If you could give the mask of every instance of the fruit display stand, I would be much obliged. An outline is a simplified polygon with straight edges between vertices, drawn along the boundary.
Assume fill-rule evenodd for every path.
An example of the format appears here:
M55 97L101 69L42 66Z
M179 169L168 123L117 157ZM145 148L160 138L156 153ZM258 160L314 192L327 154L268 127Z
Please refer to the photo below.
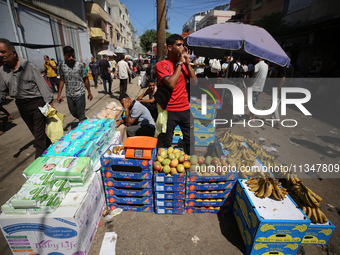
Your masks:
M139 146L144 146L137 144L145 142L150 144L148 139L156 139L154 138L138 137L138 141L134 140L136 137L126 139L125 145L112 145L101 157L102 168L101 168L106 197L107 206L109 210L113 210L119 208L130 211L153 212L154 210L153 187L153 170L152 172L153 159L156 153L155 143L150 147L146 146L147 148L140 147L131 149L131 141ZM155 142L157 139L151 141Z
M185 187L186 173L185 166L190 167L190 164L188 160L188 156L181 150L170 147L171 148L160 148L157 155L155 159L154 167L154 186L155 208L155 212L158 214L182 214L185 212L184 205L184 197Z
M246 180L238 180L236 187L236 191L235 200L233 208L233 212L244 240L246 246L247 254L263 254L266 252L277 252L274 254L296 254L308 227L310 225L310 221L300 208L299 210L294 202L288 195L282 201L277 201L268 197L264 198L257 197L250 189L246 183Z

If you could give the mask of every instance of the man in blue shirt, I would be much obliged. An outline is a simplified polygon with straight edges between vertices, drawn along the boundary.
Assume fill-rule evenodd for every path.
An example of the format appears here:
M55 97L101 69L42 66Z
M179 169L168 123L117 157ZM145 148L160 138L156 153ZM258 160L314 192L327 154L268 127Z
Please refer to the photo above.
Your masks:
M122 94L119 99L125 111L125 117L118 121L117 122L117 127L124 123L127 125L127 137L136 136L149 136L153 137L155 132L155 124L153 119L148 109L136 100L132 101L130 97L126 94Z

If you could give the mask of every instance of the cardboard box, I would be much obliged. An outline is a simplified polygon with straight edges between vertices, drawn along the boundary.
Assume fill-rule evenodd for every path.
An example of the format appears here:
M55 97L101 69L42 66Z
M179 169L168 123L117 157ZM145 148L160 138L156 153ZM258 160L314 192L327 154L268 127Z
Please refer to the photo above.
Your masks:
M139 180L133 179L126 181L125 179L109 178L103 177L104 185L107 187L116 187L135 188L144 188L151 189L152 187L152 180Z
M152 152L152 156L150 160L142 159L133 159L119 158L115 158L112 154L110 155L106 153L103 154L100 160L101 160L101 162L102 166L107 167L112 165L129 166L138 166L144 169L152 170L153 164L153 159L155 158L156 152L156 147Z
M296 254L300 245L300 242L294 243L286 243L282 242L278 243L262 242L254 242L252 235L251 237L251 232L244 219L242 216L242 213L236 201L234 201L233 212L235 218L240 232L243 240L246 247L246 255L261 255L265 254L292 255Z
M186 214L187 213L205 213L218 214L216 213L226 214L230 213L232 210L232 203L229 202L226 206L218 207L214 207L214 209L210 209L207 207L185 207Z
M116 178L135 179L139 179L152 180L153 173L152 170L148 169L144 170L140 167L120 166L113 165L109 167L102 167L101 172L102 170L102 176L108 178Z
M283 201L277 201L270 198L264 198L262 199L255 196L253 192L250 192L245 180L238 180L236 187L236 192L235 199L239 208L239 217L244 219L246 225L249 229L250 236L253 237L253 242L265 242L272 243L274 242L279 243L283 242L290 243L300 243L305 235L307 229L310 224L310 221L304 213L300 210L292 199L288 195Z
M194 132L195 140L195 146L209 146L209 145L214 143L215 139L215 133L204 133Z
M184 183L186 178L186 172L181 173L177 174L174 174L174 176L166 176L166 174L165 173L161 173L155 172L154 175L154 182L157 183Z
M131 197L117 196L113 195L111 196L107 196L106 198L107 204L113 203L117 203L128 204L136 205L149 204L147 205L153 204L154 200L153 201L153 197Z
M160 199L173 200L184 200L185 198L185 193L184 191L182 192L155 192L155 199L162 200Z
M195 172L188 172L187 175L187 182L213 182L230 181L234 181L238 179L238 175L237 171L231 171L229 172L225 171L226 174L225 175L207 176L201 176L199 175ZM222 171L224 170L221 167Z
M216 183L202 184L195 182L187 182L186 184L186 188L187 192L190 191L195 191L199 190L200 191L205 190L203 191L210 190L224 190L233 188L234 184L235 186L235 181L221 181L225 183L221 184Z
M105 187L105 192L106 196L118 195L129 196L142 196L149 197L153 196L153 191L152 189L136 188L132 189L128 189L117 187Z
M183 139L183 135L179 126L176 126L174 132L173 137L172 144L178 144L179 140L179 139Z
M145 212L154 212L154 208L153 204L151 205L131 205L116 203L109 203L108 205L108 209L111 210L113 210L117 208L121 208L125 211Z
M203 191L205 192L197 191L187 191L186 194L186 199L217 199L226 198L229 194L232 189L232 188L230 189L223 190L217 191Z
M302 244L318 244L323 245L327 244L335 229L335 228L334 224L329 221L328 223L324 224L317 224L311 223L308 227L306 231L305 235L302 241Z
M155 203L155 207L172 207L183 208L184 206L184 200L157 200L156 198Z
M87 254L96 231L105 203L104 195L102 191L102 187L100 174L96 174L92 184L88 186L90 190L80 193L71 193L70 191L55 212L49 214L35 215L6 215L0 215L0 223L2 231L6 239L14 254L28 255L37 253L41 255L56 254L64 255L73 254Z
M155 209L155 213L158 214L184 214L185 212L185 211L184 207L180 208L172 207L174 208L168 207L156 207Z
M160 183L154 183L154 191L157 192L183 192L185 191L185 187L184 183L176 183L172 184Z
M202 199L190 199L186 198L185 201L185 206L192 207L207 207L211 206L216 207L220 207L224 205L227 201L228 198L228 202L229 201L233 200L234 196L235 193L231 190L229 190L229 191L225 196L224 198L219 198L220 201L212 201L209 199L211 201L201 201ZM211 199L213 200L218 200L215 198ZM209 198L205 198L204 200L205 200Z
M192 114L195 119L202 119L211 120L215 119L216 115L216 109L215 105L211 104L207 104L206 114L202 114L202 107L200 99L195 102L190 102L189 107L190 105L190 110Z
M215 129L214 122L213 120L209 120L199 119L195 118L194 121L194 132L205 133L215 133Z

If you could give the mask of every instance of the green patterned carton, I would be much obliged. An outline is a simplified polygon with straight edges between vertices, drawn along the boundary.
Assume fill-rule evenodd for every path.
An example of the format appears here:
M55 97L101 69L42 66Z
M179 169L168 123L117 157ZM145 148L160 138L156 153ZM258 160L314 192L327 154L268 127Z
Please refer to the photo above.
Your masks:
M53 173L58 180L63 179L68 180L73 183L85 183L86 179L92 170L91 159L88 157L59 157L49 156L47 157L40 157L36 159L33 163L24 170L24 176L27 178L36 173Z
M64 198L69 191L70 191L71 187L70 182L67 180L57 180L53 185L51 189L51 192L58 192L60 193L62 198Z
M47 198L43 201L41 203L39 208L33 208L27 209L27 212L30 214L36 214L51 213L55 211L59 206L61 203L63 198L63 194L60 192L49 192Z

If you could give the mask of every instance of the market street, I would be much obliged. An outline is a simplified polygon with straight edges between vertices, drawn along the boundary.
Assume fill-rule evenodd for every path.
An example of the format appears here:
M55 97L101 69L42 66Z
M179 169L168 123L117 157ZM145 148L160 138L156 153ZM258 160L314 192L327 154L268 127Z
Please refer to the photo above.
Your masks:
M105 232L116 232L118 236L116 247L116 254L243 254L245 248L235 220L232 215L200 214L168 215L158 215L154 213L140 213L124 211L109 222L102 220L102 224L98 229L89 254L94 255L99 254L103 238ZM281 127L280 130L271 127L268 123L259 128L244 127L236 124L232 129L232 134L241 135L251 140L261 141L264 146L273 152L268 152L276 157L275 161L279 164L288 165L292 164L297 166L305 164L340 164L340 129L337 123L330 124L318 118L318 114L308 117L302 116L301 112L289 108L287 115L298 121L298 126L292 129ZM22 175L23 170L34 161L34 155L33 138L19 114L13 99L9 104L4 106L14 117L14 121L6 123L6 131L1 137L0 155L2 162L0 169L0 204L4 203L19 190L25 179ZM323 253L319 245L303 245L306 254L340 254L340 235L339 231L340 219L336 207L340 209L340 201L337 193L340 183L338 178L326 178L322 173L312 174L317 179L311 179L309 174L297 173L304 183L323 198L321 208L332 223L337 227L328 244L329 253ZM86 116L91 118L110 102L113 100L117 102L118 92L112 96L104 94L101 84L98 89L91 88L94 97L92 101L87 101ZM66 101L61 104L54 103L57 110L65 114L64 129L68 131L75 125L75 120L69 113ZM128 87L127 93L134 99L143 91L137 85L137 76ZM0 245L0 254L10 254L10 250L3 236L1 234ZM267 109L271 97L266 94L262 94L263 99L259 105L260 109ZM119 86L118 80L113 80L113 92L117 91ZM323 116L330 121L332 117L331 112L329 116ZM260 119L266 119L264 115Z

